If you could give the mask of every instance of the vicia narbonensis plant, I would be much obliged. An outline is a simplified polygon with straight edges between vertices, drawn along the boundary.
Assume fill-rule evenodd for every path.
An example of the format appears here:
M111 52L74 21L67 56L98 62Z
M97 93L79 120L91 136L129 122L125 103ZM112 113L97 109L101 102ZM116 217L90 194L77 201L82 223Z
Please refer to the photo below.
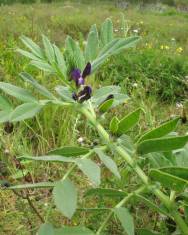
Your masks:
M182 202L177 199L185 197L184 192L188 184L188 169L184 165L185 160L182 156L184 150L182 150L188 140L188 135L180 136L171 134L175 129L179 121L178 117L167 122L156 128L132 137L128 136L129 131L138 123L142 112L141 108L137 109L120 119L116 115L110 120L105 120L105 128L101 123L100 116L117 106L121 106L128 99L127 95L121 93L120 86L107 86L97 89L90 86L90 77L109 57L121 52L127 48L133 47L139 41L139 37L132 36L124 38L114 38L112 21L108 18L103 24L99 35L95 24L91 27L85 48L81 50L79 46L71 37L67 37L63 53L43 35L43 49L26 37L20 38L29 51L18 49L19 53L31 59L31 64L43 71L57 75L62 85L57 86L52 93L36 81L32 76L25 72L21 73L21 79L33 86L43 99L35 98L28 90L0 81L0 89L5 93L18 99L24 103L14 108L5 97L1 96L0 103L0 122L15 122L34 117L46 105L57 105L63 108L70 107L80 114L92 127L97 132L101 142L92 148L65 146L52 151L46 155L34 157L26 155L18 157L26 159L38 161L58 162L62 164L70 163L69 167L63 178L56 182L44 182L22 185L12 185L7 188L16 191L31 188L53 188L53 199L57 208L66 217L71 219L77 209L77 190L70 178L75 168L79 168L89 179L95 187L86 191L86 195L112 195L122 199L112 208L107 208L104 213L104 221L101 221L101 226L93 231L84 227L70 227L54 228L47 220L39 229L39 235L54 234L78 234L82 235L91 234L102 235L113 215L118 218L126 234L131 235L135 234L133 218L128 208L133 199L137 199L158 212L174 220L181 234L188 234L188 225L185 220L186 216L178 212ZM91 159L96 155L118 180L121 181L121 170L122 166L137 176L137 184L131 192L125 185L123 192L117 189L100 188L100 166ZM117 158L121 165L117 165ZM158 198L157 203L154 197Z

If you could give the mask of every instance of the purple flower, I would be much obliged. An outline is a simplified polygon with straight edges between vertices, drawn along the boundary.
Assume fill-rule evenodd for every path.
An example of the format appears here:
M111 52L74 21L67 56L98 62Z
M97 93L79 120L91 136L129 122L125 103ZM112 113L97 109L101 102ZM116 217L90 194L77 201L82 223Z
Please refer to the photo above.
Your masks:
M76 82L76 86L79 87L80 85L84 85L85 83L85 78L89 75L91 74L91 63L88 62L82 73L81 74L81 70L77 68L72 71L71 74L71 78Z
M87 100L91 98L92 90L93 89L89 86L86 86L82 89L84 90L82 90L77 94L74 92L72 96L72 97L74 100L80 102L78 103L82 103Z

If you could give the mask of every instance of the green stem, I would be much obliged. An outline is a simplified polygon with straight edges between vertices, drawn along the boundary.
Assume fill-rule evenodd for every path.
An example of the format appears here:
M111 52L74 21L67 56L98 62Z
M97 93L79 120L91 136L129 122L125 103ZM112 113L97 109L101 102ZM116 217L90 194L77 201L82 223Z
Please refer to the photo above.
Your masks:
M97 130L100 136L107 145L108 146L110 146L111 151L114 151L124 158L124 159L132 168L137 174L145 185L149 187L149 179L147 175L144 172L134 161L129 155L127 152L125 152L123 148L115 144L110 142L110 138L109 135L103 127L88 110L84 107L82 107L79 111L86 116L86 117L93 125ZM172 214L174 219L182 232L184 235L188 235L188 227L187 225L176 210L174 204L163 192L158 189L152 189L153 193L159 198L166 207Z
M130 193L122 200L114 207L114 209L119 208L121 207L131 199L135 194L139 194L145 190L146 188L147 187L143 186L133 192ZM106 226L108 222L111 218L114 212L113 211L112 209L106 218L103 222L101 226L99 228L96 233L96 235L100 235L102 231L103 231Z
M62 180L63 178L63 180L67 178L77 166L74 162L63 177ZM89 157L96 152L93 151L95 150L90 150L90 152L84 155L81 159L85 159ZM106 146L102 146L101 148L100 146L101 150L105 150L106 148Z

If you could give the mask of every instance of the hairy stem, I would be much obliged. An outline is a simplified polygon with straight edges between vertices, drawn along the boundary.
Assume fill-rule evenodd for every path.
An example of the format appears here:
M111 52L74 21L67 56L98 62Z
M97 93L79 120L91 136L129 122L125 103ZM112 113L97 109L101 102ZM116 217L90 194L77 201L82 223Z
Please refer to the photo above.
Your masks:
M118 146L115 144L110 142L110 137L108 133L103 127L85 107L80 108L80 112L86 116L86 117L92 124L97 130L100 136L105 143L109 146L112 151L118 153L129 165L137 174L145 185L149 187L149 179L147 175L144 172L134 161L130 156L122 147ZM158 189L152 189L152 191L161 201L171 213L172 214L175 221L184 235L188 235L188 227L187 225L176 210L174 203L174 202L171 201L169 197L164 194L163 192Z

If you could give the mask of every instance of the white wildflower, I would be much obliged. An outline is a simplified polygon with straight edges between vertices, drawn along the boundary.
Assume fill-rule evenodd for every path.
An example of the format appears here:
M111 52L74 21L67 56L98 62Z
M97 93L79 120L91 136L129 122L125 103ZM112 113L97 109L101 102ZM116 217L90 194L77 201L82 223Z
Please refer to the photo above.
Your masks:
M134 29L133 31L134 33L138 33L138 29Z
M183 108L183 104L178 102L176 104L176 108L178 109Z
M84 142L84 138L83 137L79 137L77 140L79 144L80 142L80 144Z
M133 83L132 87L133 86L135 88L139 87L138 86L138 84L137 83Z

